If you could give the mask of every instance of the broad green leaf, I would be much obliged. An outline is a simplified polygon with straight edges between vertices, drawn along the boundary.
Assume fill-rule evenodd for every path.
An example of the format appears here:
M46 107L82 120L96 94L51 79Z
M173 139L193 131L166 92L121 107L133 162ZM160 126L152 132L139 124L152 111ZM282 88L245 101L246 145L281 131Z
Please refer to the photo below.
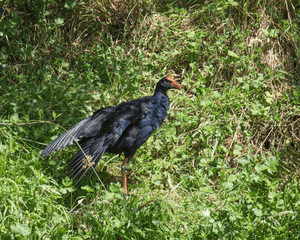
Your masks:
M39 115L40 116L38 117L43 118L44 113L42 109L39 109L39 113L38 111Z
M274 98L275 98L273 94L272 94L268 91L266 91L265 95L265 99L267 103L271 104L274 100Z
M240 158L237 160L240 164L245 165L249 163L250 162L247 158L241 157L243 158Z
M14 113L14 115L12 117L14 123L17 123L19 119L19 117L17 113Z
M239 56L235 53L232 51L228 50L228 55L232 57L239 58Z
M269 168L268 167L268 172L273 173L273 172L277 172L277 170L276 166L278 163L278 161L276 157L272 156L268 157L266 160L266 164Z
M233 188L233 183L231 182L226 182L222 183L223 188L227 190L229 190Z
M67 187L71 186L73 182L72 179L68 178L70 177L65 177L62 182L65 187Z
M267 169L269 169L267 168L269 167L264 164L256 164L255 169L258 173L263 171Z
M110 192L106 192L104 198L106 201L112 201L114 199L115 195L114 193Z
M233 6L235 6L239 4L237 2L232 0L228 0L227 3Z
M65 8L70 9L75 7L76 5L76 0L66 0L65 4L64 5Z
M272 199L278 194L275 192L269 192L268 196L271 200Z
M55 22L57 25L62 25L64 23L64 19L62 18L57 18L56 17Z
M203 209L203 215L207 217L211 216L210 215L210 210L209 209L205 209L204 211Z
M262 216L263 214L262 210L261 210L257 208L253 208L252 211L253 209L254 214L258 217Z
M111 183L109 187L110 191L113 192L117 193L120 192L121 185L119 184L121 183L118 183L114 184L116 183Z
M236 176L238 175L229 175L227 179L228 182L232 182L236 181L238 177Z
M10 228L13 234L18 235L24 236L25 237L30 235L31 231L28 225L26 224L15 223L10 226Z
M237 144L234 146L234 149L233 154L236 156L240 155L242 153L243 147Z
M87 185L83 186L80 188L90 193L95 191L94 190L92 187L91 187Z
M190 31L187 35L188 38L194 38L195 34L195 32L194 31Z

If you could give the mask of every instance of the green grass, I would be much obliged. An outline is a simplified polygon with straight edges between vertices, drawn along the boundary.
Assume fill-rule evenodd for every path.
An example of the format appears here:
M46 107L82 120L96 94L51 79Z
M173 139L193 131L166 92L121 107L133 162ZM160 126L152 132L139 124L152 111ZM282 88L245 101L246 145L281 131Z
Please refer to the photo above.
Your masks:
M68 1L64 2L50 1L39 4L20 2L15 7L11 1L4 1L0 27L0 239L296 239L300 238L299 203L299 121L300 31L299 27L300 7L298 1L287 1L288 7L280 1L150 1L127 1L116 8L102 0L90 4ZM152 94L157 81L165 75L172 75L182 87L182 91L169 91L171 106L166 121L137 152L128 167L128 197L124 201L120 169L123 157L106 154L97 167L98 178L95 174L88 183L85 178L76 190L66 175L67 167L78 150L76 145L58 151L45 158L39 157L42 150L63 131L98 109Z

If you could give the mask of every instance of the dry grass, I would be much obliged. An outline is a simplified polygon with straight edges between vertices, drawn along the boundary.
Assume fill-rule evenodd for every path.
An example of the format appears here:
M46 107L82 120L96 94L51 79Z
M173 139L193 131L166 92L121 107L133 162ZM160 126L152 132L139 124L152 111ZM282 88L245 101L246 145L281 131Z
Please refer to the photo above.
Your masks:
M37 17L33 15L31 9L34 5L18 5L15 3L9 4L5 2L6 16L15 11L22 19L22 25L32 27L26 28L27 36L27 42L36 48L41 50L47 56L51 58L51 54L55 49L48 42L55 42L59 41L63 50L61 55L65 58L74 59L79 52L86 51L97 43L105 41L112 37L115 45L128 38L133 43L140 39L145 42L142 43L149 55L153 55L163 47L161 46L168 44L169 38L165 34L165 30L173 27L167 25L166 17L151 14L160 9L164 9L164 4L157 1L146 1L120 0L108 1L102 0L96 1L96 0L86 4L81 4L78 0L76 6L67 11L63 3L53 1L43 8L41 14L45 16L44 19L45 23L55 23L55 18L60 18L64 19L63 24L53 25L52 34L49 34L49 29L43 29L44 24L39 23ZM270 16L270 11L267 12L266 8L270 7L286 16L289 21L296 17L295 6L297 0L289 1L266 1L264 6L254 1L249 2L246 10L239 6L239 11L237 11L233 17L237 25L240 25L240 21L245 16L247 19L246 24L242 21L242 29L247 29L251 32L245 40L249 48L249 52L254 47L258 45L262 46L264 50L263 55L263 61L272 69L283 67L286 72L292 74L299 73L299 57L295 54L299 49L298 45L295 39L287 33L277 24L273 21L274 16ZM218 19L205 26L205 22L201 13L201 6L192 1L185 2L179 1L177 6L188 8L192 7L193 13L189 18L185 18L184 13L177 21L181 22L181 31L196 30L199 23L206 27L221 33L224 24ZM280 38L273 38L265 35L265 31L269 28L278 29ZM253 27L256 18L252 13L257 12L259 19L259 26ZM13 61L22 62L21 57L15 55ZM10 44L4 37L0 41L4 45ZM179 45L184 45L184 42L180 41L173 48L177 49ZM180 73L176 71L179 75L183 76L186 69L182 69ZM287 78L292 81L296 78L287 75ZM20 33L17 37L21 38L23 37ZM177 25L175 21L172 25ZM293 60L297 58L296 62Z
M81 1L76 1L76 5L68 9L63 2L50 1L39 7L40 17L33 14L37 12L35 3L30 2L20 5L16 2L11 2L5 1L3 6L4 12L1 21L6 21L10 22L9 17L15 11L22 25L25 26L24 32L16 32L15 38L19 39L21 43L25 43L33 46L36 53L42 53L45 62L50 59L54 61L60 57L69 61L74 60L79 53L87 51L95 46L95 43L110 42L111 37L115 45L131 35L132 30L138 26L141 20L148 14L152 12L156 2L125 0L121 1L117 0L112 1L96 0L83 5ZM23 54L15 54L11 56L10 62L14 63L15 67L14 72L20 75L22 67L15 66L24 61ZM19 46L10 46L13 40L4 36L0 38L0 46L15 47L21 48L23 44ZM26 60L35 64L35 58L38 56L32 56L28 55ZM57 22L57 20L62 18L63 22ZM58 45L61 49L58 51Z
M250 31L247 38L245 40L251 52L251 49L256 46L261 46L263 49L263 55L262 63L266 63L272 70L279 69L284 69L284 71L288 73L286 76L292 82L298 79L290 75L300 76L299 75L300 63L300 59L297 53L299 50L299 44L295 38L278 24L273 20L280 16L272 16L273 11L282 14L292 25L292 20L297 18L296 11L294 5L297 5L297 1L266 1L264 5L255 5L254 1L250 3L247 10L244 9L240 11L247 16L247 24L242 26L242 29ZM274 37L265 34L272 29L277 30L278 36ZM257 19L258 25L253 26ZM236 18L235 20L236 24L240 19ZM253 15L257 11L257 16ZM246 11L252 12L252 14Z

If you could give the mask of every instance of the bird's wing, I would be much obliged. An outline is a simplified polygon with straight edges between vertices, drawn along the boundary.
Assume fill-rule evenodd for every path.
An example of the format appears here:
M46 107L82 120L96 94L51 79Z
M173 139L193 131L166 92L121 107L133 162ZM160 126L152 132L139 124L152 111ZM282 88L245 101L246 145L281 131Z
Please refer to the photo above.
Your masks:
M116 139L118 135L113 133L118 133L118 131L124 130L127 126L123 130L121 126L123 119L129 120L128 125L136 121L148 112L147 103L150 98L146 97L147 98L137 99L129 102L123 103L114 107L110 107L101 109L97 111L91 116L85 119L74 125L69 129L65 132L60 135L53 141L47 146L41 154L41 158L47 156L53 152L69 145L73 144L74 140L79 141L85 138L91 138L108 131L114 135L108 136L108 140L112 138Z
M98 134L103 124L113 112L114 111L114 107L107 107L109 108L104 108L97 111L91 116L85 119L74 125L69 129L65 132L60 135L45 148L41 154L41 157L44 157L59 149L67 146L73 144L74 140L77 141L84 137L90 137L94 136Z

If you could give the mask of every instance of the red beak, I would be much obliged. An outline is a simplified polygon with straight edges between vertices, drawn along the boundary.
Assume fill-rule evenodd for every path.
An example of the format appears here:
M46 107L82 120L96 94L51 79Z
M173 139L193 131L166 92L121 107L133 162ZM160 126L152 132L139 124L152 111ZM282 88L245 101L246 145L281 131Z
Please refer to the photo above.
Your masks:
M171 88L175 88L179 90L181 90L181 88L179 84L174 80L175 79L169 76L167 76L166 79L172 82L171 87Z

